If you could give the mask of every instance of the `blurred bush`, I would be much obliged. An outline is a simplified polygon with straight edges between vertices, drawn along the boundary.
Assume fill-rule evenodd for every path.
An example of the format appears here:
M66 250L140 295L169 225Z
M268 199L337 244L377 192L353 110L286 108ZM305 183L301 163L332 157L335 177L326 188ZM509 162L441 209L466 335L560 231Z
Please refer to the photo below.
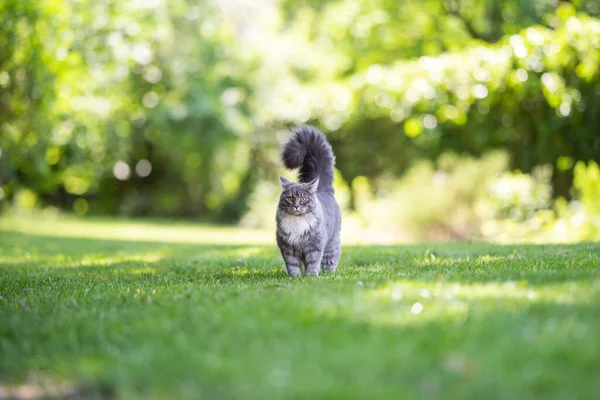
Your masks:
M600 210L597 199L600 192L600 169L596 163L578 163L575 168L575 196L570 202L561 197L554 201L551 195L551 166L540 166L531 174L508 170L508 158L505 152L491 152L479 159L448 153L441 155L436 162L423 161L412 167L401 179L383 178L377 184L380 189L374 193L371 182L366 177L356 177L349 186L336 171L335 189L343 214L343 236L358 241L383 243L396 241L451 240L475 239L502 242L554 242L600 240ZM263 181L251 197L249 211L242 219L242 225L253 228L275 229L274 211L280 194L280 185ZM354 198L354 207L350 207L350 199Z
M494 216L497 209L490 201L485 202L488 191L486 183L495 178L500 178L507 168L507 156L500 152L486 154L482 159L445 153L436 162L422 161L407 171L403 177L397 180L390 176L381 178L376 184L379 188L375 192L371 182L364 176L355 177L349 186L337 171L335 182L336 195L343 213L344 234L354 237L387 236L396 240L451 239L465 239L477 234L482 221ZM252 195L248 214L242 220L242 225L274 229L273 211L281 191L280 186L264 181Z
M600 192L600 170L595 162L591 161L587 165L582 162L578 162L574 170L575 194L573 200L569 201L561 197L552 202L549 196L543 196L548 207L532 208L526 213L518 216L505 214L499 209L495 217L485 222L482 231L482 237L499 241L511 242L520 241L557 242L594 241L600 240L600 210L597 199ZM547 192L548 186L547 178L535 175L525 178L530 186L547 187L540 192ZM524 179L523 175L519 174L519 179ZM492 198L499 199L493 193Z
M487 205L482 203L482 199L486 192L485 183L506 169L507 160L504 154L492 153L478 159L467 156L459 157L453 154L444 154L438 158L437 162L422 161L410 168L402 178L392 184L386 189L380 190L374 197L368 196L369 190L364 177L355 178L352 187L357 199L356 211L350 214L350 218L360 221L358 232L364 229L376 231L382 229L405 240L428 240L467 239L477 234L479 225L490 213Z

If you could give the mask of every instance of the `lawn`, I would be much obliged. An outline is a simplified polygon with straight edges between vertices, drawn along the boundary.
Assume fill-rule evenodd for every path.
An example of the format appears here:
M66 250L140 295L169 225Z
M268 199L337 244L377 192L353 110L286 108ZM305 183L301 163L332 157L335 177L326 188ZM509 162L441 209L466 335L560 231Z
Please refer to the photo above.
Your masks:
M50 222L0 219L0 399L41 393L87 398L162 399L411 399L416 398L439 399L596 399L600 390L600 244L499 246L482 243L431 244L404 246L346 246L337 275L293 280L286 276L271 234L234 229L192 225L110 220L61 220Z

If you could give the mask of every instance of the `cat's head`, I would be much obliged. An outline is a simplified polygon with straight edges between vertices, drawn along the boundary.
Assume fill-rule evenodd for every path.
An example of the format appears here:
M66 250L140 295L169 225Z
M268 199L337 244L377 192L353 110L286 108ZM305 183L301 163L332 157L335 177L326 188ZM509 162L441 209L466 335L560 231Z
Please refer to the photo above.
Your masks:
M297 183L291 182L280 176L280 181L283 189L280 198L279 205L279 209L284 212L291 215L304 215L313 211L317 205L316 191L318 186L319 181L318 178L308 183Z

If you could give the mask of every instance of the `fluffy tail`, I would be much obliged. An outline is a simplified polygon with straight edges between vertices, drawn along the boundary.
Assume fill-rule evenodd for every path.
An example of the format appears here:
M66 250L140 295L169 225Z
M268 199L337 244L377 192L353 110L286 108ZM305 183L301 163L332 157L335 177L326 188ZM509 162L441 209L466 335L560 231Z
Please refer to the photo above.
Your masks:
M299 182L310 182L318 177L319 181L317 192L333 192L333 182L335 158L331 146L328 142L324 134L312 126L305 125L297 128L292 135L283 148L282 157L283 162L286 168L293 169L300 167L299 178Z

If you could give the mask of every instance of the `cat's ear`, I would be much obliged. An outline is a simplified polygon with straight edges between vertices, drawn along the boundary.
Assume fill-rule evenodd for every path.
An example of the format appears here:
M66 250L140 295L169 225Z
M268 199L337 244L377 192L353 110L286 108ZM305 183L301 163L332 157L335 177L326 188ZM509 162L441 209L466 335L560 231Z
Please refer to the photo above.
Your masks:
M318 177L316 178L310 182L309 181L306 185L308 190L312 193L316 193L319 183L319 179Z
M280 177L280 182L283 188L286 189L288 188L291 183L290 181L281 176Z

